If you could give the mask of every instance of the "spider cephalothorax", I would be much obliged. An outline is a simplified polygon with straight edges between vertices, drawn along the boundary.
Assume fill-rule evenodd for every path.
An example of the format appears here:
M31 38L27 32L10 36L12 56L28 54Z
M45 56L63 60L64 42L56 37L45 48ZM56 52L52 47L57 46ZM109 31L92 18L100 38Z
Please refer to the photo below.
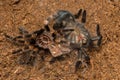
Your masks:
M95 47L100 46L102 37L100 33L99 25L97 24L96 30L97 36L93 37L92 38L89 32L85 27L84 25L86 21L86 10L83 11L83 13L82 13L82 9L80 9L78 13L74 15L68 11L62 10L57 11L57 12L49 17L47 18L49 19L45 20L45 25L49 25L49 26L53 27L53 28L57 33L58 34L59 34L65 38L66 42L70 44L71 50L76 50L78 53L78 61L76 62L76 66L78 66L78 64L83 63L81 64L85 64L87 65L90 59L88 54L86 53L86 49L88 48L92 49L91 48ZM82 14L82 16L81 23L76 20L77 19L79 18L81 14ZM93 41L97 41L97 45L93 43L95 42Z

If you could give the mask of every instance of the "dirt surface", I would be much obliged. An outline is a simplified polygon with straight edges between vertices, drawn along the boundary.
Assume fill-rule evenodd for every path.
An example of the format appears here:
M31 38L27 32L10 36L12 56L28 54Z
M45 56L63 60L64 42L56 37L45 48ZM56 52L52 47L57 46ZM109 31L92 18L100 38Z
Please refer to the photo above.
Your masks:
M0 0L0 80L120 80L120 0ZM72 70L71 63L74 59L74 57L67 58L63 61L56 61L54 64L50 65L47 61L43 62L39 62L39 61L35 63L35 66L23 65L19 65L17 62L17 58L18 56L13 55L11 52L19 47L12 44L7 41L3 35L5 33L14 36L18 35L18 27L22 26L26 29L31 32L41 28L44 24L44 20L50 15L54 13L55 11L60 10L67 10L75 14L80 8L85 9L87 12L87 17L86 28L93 34L95 34L95 26L97 23L101 25L100 26L101 32L103 36L102 44L99 50L92 50L91 52L87 52L90 54L91 61L91 65L92 65L86 72L82 73L81 71L77 71L76 73L72 73Z

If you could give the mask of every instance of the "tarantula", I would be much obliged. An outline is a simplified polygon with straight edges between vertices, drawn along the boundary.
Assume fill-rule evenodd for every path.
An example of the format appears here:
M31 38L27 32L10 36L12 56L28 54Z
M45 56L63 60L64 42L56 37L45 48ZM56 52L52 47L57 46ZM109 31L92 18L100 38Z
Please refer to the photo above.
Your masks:
M102 38L101 34L100 33L99 25L97 24L96 30L97 36L93 37L92 38L90 34L88 31L84 26L84 25L86 21L86 13L85 9L82 14L82 10L83 9L80 9L77 14L74 15L68 11L63 10L59 10L58 12L53 15L49 17L48 18L45 22L45 24L44 28L38 30L31 33L30 33L21 27L19 29L21 35L20 36L12 37L6 34L5 33L5 37L14 43L18 45L21 45L25 47L23 49L19 49L15 51L13 51L13 54L17 54L18 53L22 54L20 63L23 64L28 64L36 58L37 54L40 54L41 51L46 51L46 50L50 52L53 57L50 62L53 62L56 58L65 54L68 54L74 50L77 51L78 55L78 58L75 64L75 72L81 64L85 66L86 67L88 67L88 64L90 64L90 58L88 54L87 55L86 51L89 47L90 49L95 47L100 46ZM79 23L76 19L80 18L81 13L82 15L81 23ZM94 44L94 41L97 41L97 44ZM52 25L52 26L50 25L51 23ZM27 56L29 57L26 57Z
M79 65L80 67L80 64L82 64L86 67L89 67L87 66L90 62L90 58L88 54L86 53L86 49L90 48L89 49L96 47L99 47L101 43L102 38L102 34L101 36L100 31L99 24L97 24L96 31L97 36L91 37L90 33L89 32L85 27L86 19L86 10L82 11L82 9L80 9L77 14L74 15L68 11L64 10L60 10L58 11L54 14L47 18L47 20L45 20L45 25L52 25L53 29L55 30L58 35L59 33L59 35L64 37L67 43L69 43L69 44L71 48L71 50L76 50L78 53L78 59L75 65L76 69L77 69ZM82 15L81 23L76 20L77 19L81 16L79 15ZM97 41L97 44L94 43L94 41Z
M19 63L22 64L33 64L33 62L35 59L37 55L38 54L42 51L46 51L46 50L50 52L53 57L56 57L66 53L70 51L70 49L65 45L64 45L57 43L54 41L55 37L55 33L50 32L49 30L50 30L48 26L45 26L45 27L39 30L35 31L32 33L30 33L23 28L21 27L18 28L20 32L21 35L20 36L12 37L6 34L5 35L5 36L7 39L15 44L22 46L24 46L24 48L23 49L19 49L12 52L14 54L22 54L20 58L20 59ZM63 46L64 48L64 49L62 48Z

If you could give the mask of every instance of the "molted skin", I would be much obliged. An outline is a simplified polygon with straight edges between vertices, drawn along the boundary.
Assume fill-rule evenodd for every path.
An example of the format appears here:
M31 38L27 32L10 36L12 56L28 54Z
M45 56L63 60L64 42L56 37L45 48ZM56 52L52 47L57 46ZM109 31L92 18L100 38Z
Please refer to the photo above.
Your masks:
M77 61L75 66L78 67L79 62L81 65L81 63L85 65L87 67L88 62L90 62L90 58L88 54L87 54L85 49L88 48L99 47L101 43L102 37L100 33L99 25L97 24L96 28L96 32L97 36L93 37L91 37L90 33L88 31L85 27L84 24L85 26L86 18L86 12L84 9L83 13L82 13L82 9L80 9L77 14L74 15L68 11L62 10L57 11L56 13L47 18L47 21L46 19L44 24L46 25L50 25L50 27L51 27L56 31L58 32L56 33L64 37L66 42L69 43L69 44L71 48L71 50L76 50L78 53L78 61ZM81 23L76 20L77 19L78 19L81 14L83 15L82 16ZM97 41L97 44L94 44L94 41ZM62 43L62 40L61 41Z
M75 44L79 44L80 46L80 47L84 45L82 44L87 44L83 46L89 46L90 44L90 39L91 37L88 31L84 26L84 22L80 23L75 20L75 16L71 13L68 11L62 10L58 10L60 11L56 11L58 12L48 18L45 22L48 22L44 24L46 25L50 25L49 24L54 21L53 28L56 30L62 30L61 34L63 34L67 40L71 43ZM68 31L70 30L75 30L73 31Z

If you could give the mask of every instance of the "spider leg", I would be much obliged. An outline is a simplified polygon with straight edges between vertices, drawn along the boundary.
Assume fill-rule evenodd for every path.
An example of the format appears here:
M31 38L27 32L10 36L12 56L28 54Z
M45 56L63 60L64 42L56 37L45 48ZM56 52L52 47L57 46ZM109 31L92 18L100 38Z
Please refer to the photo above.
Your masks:
M18 59L18 63L21 64L28 64L28 63L30 59L30 54L31 50L25 50L20 52L22 53Z
M45 25L44 27L46 31L50 32L50 29L48 25Z
M29 44L34 43L34 37L38 36L35 34L38 34L39 36L39 34L42 29L35 31L32 33L30 33L22 27L20 27L18 28L23 37L24 40L25 38L25 43Z
M21 33L24 38L28 38L32 36L29 32L22 27L17 28L19 29L20 35Z
M6 38L15 44L20 45L24 45L24 43L28 42L29 44L29 41L32 35L28 33L29 32L24 29L25 28L20 27L18 28L20 32L20 34L23 34L20 36L12 37L6 34L5 35Z
M4 36L10 41L14 43L15 44L19 45L23 45L25 42L22 38L24 38L22 36L12 37L6 34Z
M33 37L32 36L32 34L31 34L26 30L22 27L17 28L19 29L20 34L22 34L23 38L27 41L29 41L29 38Z
M88 67L87 65L90 64L90 58L86 51L84 50L86 49L81 48L81 49L83 53L83 57L86 64L85 66Z
M86 22L86 10L84 10L82 16L81 22L84 23Z
M37 30L32 33L33 34L41 35L45 30L46 29L39 29L41 30Z
M90 64L90 58L87 54L85 50L81 48L82 49L78 50L78 60L75 65L75 73L77 71L79 67L82 67L82 65L87 68L88 68L88 64Z
M13 54L15 54L19 53L20 55L20 57L18 57L18 63L23 65L24 64L34 65L34 64L36 60L36 58L39 53L39 49L37 47L27 46L22 49L18 49L18 50L13 52ZM39 58L40 58L40 57L39 56Z
M31 34L27 33L29 32L24 29L25 28L20 27L18 28L20 32L20 34L23 34L20 36L12 37L6 34L5 35L5 36L7 39L15 44L20 45L24 45L25 42L30 40L27 39L31 37Z
M82 63L81 61L77 61L75 64L75 71L73 72L78 72L76 71L80 68L78 67L81 67Z
M28 51L29 51L29 47L27 46L22 49L19 49L12 52L12 54L17 54L20 53L18 54L24 53Z
M100 33L100 28L98 24L97 23L96 32L97 36L91 38L92 41L96 41L97 39L97 46L100 46L102 39L102 35Z
M99 38L97 44L99 46L100 46L102 39L102 35L100 33L100 28L98 24L97 25L96 29L97 35Z
M24 64L28 64L33 65L33 64L35 60L36 54L34 54L35 52L31 50L28 48L29 49L24 49L16 51L16 53L14 51L14 54L18 53L19 52L21 54L19 58L18 56L18 63L23 65Z
M32 50L29 54L30 57L27 63L31 65L34 65L37 54L37 53L33 51Z
M77 14L74 15L75 19L78 19L80 16L82 12L82 9L80 9Z
M78 49L78 59L76 63L75 64L75 73L79 68L80 67L82 66L82 61L79 59L82 59L82 51L81 50L79 51Z

